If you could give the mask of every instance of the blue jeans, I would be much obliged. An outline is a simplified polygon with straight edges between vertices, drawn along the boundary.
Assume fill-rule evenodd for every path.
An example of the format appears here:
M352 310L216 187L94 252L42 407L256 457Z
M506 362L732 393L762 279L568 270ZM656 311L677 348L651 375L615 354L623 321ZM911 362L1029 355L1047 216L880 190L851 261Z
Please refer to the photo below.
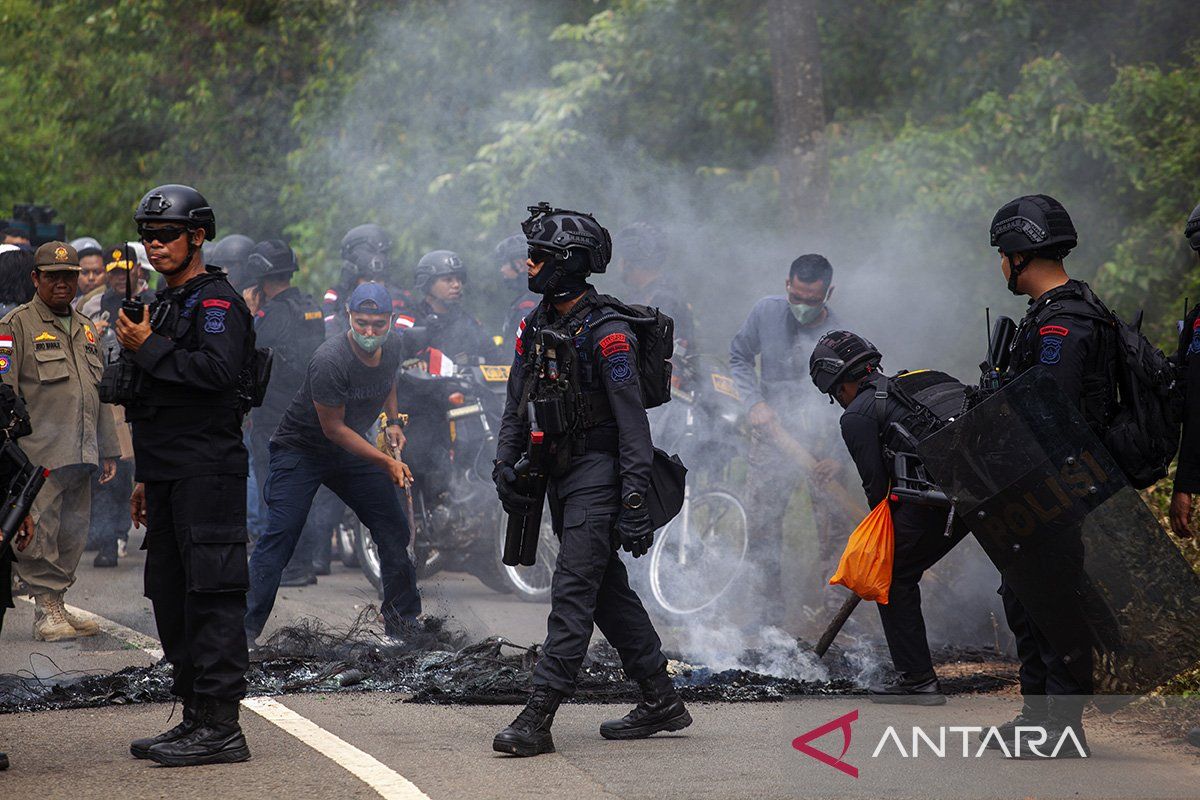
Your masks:
M273 607L282 572L294 552L316 493L321 485L327 486L352 510L370 531L379 551L383 594L382 612L387 633L399 633L403 622L414 620L421 611L421 600L417 589L415 569L407 550L410 533L396 487L379 467L341 450L332 456L307 453L271 443L270 448L270 470L264 490L269 511L267 529L255 546L249 562L250 582L245 623L247 634L253 639L260 635Z

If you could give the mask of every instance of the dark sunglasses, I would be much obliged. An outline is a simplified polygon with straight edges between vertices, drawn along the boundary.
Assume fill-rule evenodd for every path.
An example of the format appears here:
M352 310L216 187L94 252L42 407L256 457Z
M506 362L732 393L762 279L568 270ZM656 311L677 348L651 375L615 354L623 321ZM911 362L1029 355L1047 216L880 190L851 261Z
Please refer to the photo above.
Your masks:
M142 227L138 228L139 237L143 244L147 244L155 241L165 244L172 242L190 230L185 226L172 226L154 229Z
M539 248L530 247L528 250L528 257L534 264L543 263L559 260L565 260L566 254L561 254L551 251Z

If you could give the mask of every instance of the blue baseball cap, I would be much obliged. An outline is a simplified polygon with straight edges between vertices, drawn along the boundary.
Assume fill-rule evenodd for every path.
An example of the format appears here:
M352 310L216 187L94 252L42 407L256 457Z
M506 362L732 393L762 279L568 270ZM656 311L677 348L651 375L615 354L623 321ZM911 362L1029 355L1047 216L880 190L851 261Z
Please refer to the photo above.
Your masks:
M390 315L393 309L391 296L385 286L379 283L369 282L362 284L355 288L348 302L348 310L353 313L385 313Z

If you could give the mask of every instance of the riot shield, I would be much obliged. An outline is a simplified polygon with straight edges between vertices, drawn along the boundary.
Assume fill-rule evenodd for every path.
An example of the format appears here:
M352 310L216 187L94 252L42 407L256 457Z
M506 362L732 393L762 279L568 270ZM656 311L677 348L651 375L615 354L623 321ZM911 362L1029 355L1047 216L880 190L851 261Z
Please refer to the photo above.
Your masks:
M966 523L1048 641L1081 681L1094 684L1096 693L1133 695L1147 692L1200 661L1200 580L1079 413L1068 401L1047 369L1036 366L921 443L918 451L931 475L953 501L958 515Z

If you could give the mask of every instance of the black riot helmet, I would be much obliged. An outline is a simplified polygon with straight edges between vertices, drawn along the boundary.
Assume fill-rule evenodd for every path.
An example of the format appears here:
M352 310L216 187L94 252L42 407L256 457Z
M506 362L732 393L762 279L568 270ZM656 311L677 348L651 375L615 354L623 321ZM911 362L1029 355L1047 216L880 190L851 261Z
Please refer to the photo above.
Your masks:
M227 235L216 241L206 258L207 262L224 268L233 287L240 292L254 283L248 279L246 263L249 255L254 250L255 244L254 240L245 235L236 233Z
M368 223L354 227L346 233L341 242L341 255L357 277L365 277L372 280L381 280L390 267L391 254L393 243L391 238L379 225Z
M416 266L414 286L417 293L422 296L428 293L430 287L436 279L445 276L456 275L465 283L467 279L467 270L461 259L455 252L447 250L434 250L423 255Z
M260 285L266 277L288 277L299 269L295 254L291 247L280 239L260 241L247 258L245 282L249 285Z
M175 184L167 184L152 189L139 201L133 220L140 225L149 222L179 222L190 228L200 228L204 230L208 240L214 239L216 235L215 215L207 200L193 187Z
M1188 219L1184 230L1184 234L1187 239L1189 244L1193 251L1200 252L1200 204L1192 212Z
M1008 288L1017 295L1016 283L1019 274L1033 258L1045 258L1060 261L1077 245L1077 233L1068 212L1057 200L1047 195L1038 194L1019 197L1004 205L994 216L990 230L990 243L1003 254L1009 256L1010 272Z
M615 241L615 250L618 257L624 259L631 267L660 267L665 261L668 254L668 248L664 232L655 224L644 222L635 222L618 232Z
M524 262L527 256L528 246L524 234L515 234L500 241L493 250L492 255L494 264L498 267L516 261Z
M545 201L535 206L528 206L530 215L522 224L528 247L553 254L559 263L577 261L570 257L574 254L583 254L582 265L587 273L605 273L612 254L612 241L608 231L589 213L553 208Z
M875 346L863 337L848 331L835 330L825 333L815 346L809 361L810 376L820 392L831 395L841 383L861 380L878 368L882 358Z

